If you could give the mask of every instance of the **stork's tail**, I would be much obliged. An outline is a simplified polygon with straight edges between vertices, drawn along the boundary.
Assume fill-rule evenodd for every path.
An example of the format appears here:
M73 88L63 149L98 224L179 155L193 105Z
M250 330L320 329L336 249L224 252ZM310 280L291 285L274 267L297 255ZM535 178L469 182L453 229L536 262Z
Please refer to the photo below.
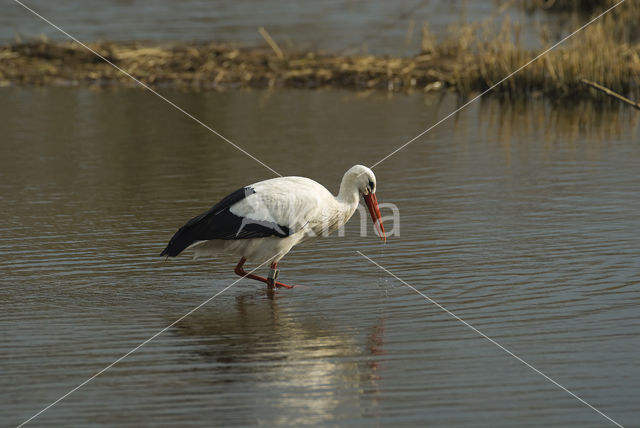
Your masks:
M194 239L191 235L189 228L186 226L182 226L173 236L164 250L160 254L160 256L174 257L178 256L181 252L194 243Z

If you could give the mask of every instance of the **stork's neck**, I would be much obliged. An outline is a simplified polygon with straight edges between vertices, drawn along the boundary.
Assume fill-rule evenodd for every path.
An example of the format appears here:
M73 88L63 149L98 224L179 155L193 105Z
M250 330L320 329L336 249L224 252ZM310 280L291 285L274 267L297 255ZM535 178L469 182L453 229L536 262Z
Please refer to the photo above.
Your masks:
M345 204L353 208L354 211L357 206L359 201L359 193L358 189L356 185L353 181L349 180L345 176L341 183L339 192L336 198L339 203Z

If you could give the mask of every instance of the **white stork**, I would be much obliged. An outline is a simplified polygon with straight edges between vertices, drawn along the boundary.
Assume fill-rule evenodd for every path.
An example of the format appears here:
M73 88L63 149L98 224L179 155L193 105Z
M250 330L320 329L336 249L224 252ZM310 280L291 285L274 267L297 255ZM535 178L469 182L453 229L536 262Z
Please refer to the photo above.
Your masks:
M241 188L230 194L208 210L190 220L174 234L161 256L175 257L187 248L194 249L196 257L209 256L220 250L226 251L242 257L235 269L236 274L264 282L270 289L276 287L293 288L276 280L278 275L277 265L283 256L299 243L327 235L336 230L351 218L358 206L359 196L363 196L379 236L386 240L376 196L376 179L370 168L356 164L345 173L337 196L333 196L324 186L308 178L291 176L266 180ZM243 265L248 259L261 264L271 260L271 269L267 278L244 272Z

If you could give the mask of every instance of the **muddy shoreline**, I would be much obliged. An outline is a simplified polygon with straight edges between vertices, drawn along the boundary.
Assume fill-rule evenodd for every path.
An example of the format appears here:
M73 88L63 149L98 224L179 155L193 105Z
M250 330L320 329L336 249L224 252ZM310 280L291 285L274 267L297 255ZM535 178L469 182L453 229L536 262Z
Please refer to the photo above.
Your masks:
M287 87L292 88L346 88L358 90L376 89L398 91L429 89L447 84L446 79L451 67L441 58L437 61L430 55L408 58L395 58L368 56L344 56L318 52L289 52L279 57L269 48L239 46L225 43L157 44L138 42L121 43L103 42L89 46L116 65L148 85L211 89ZM136 86L134 81L86 49L74 43L58 43L44 40L0 46L0 85L74 85L79 84Z

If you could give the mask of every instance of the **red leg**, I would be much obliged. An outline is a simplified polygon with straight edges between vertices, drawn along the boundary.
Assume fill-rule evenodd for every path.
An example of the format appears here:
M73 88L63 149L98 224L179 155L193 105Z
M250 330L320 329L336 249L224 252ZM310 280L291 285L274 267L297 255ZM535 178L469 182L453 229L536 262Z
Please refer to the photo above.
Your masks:
M274 278L266 278L244 271L243 266L246 261L246 257L242 257L238 264L235 268L234 272L240 276L245 277L266 283L269 289L276 287L294 288L293 287L279 282L276 282ZM276 271L277 263L272 263L271 268Z
M263 277L256 275L248 273L244 271L243 266L246 261L246 258L242 257L235 269L234 271L237 275L260 281L266 283L268 283L267 279Z

